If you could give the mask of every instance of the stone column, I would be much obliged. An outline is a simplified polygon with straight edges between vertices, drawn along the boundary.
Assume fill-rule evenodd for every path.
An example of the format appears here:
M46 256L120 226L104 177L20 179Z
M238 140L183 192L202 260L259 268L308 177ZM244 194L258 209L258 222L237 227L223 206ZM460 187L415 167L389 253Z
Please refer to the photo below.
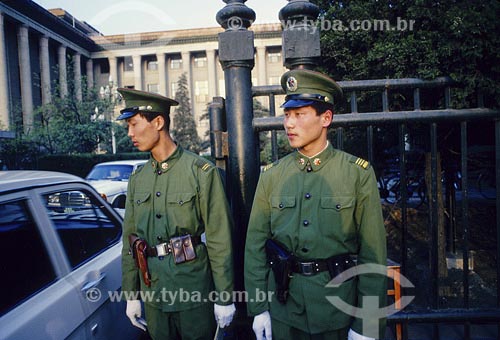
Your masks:
M75 95L77 100L80 101L82 100L82 96L81 77L81 54L77 52L76 52L74 56L73 57L74 77Z
M258 46L257 49L258 70L258 84L259 86L263 86L267 84L266 75L266 47L264 46Z
M90 89L94 87L94 80L93 67L93 63L92 59L88 59L86 62L86 71L87 83L87 87Z
M7 70L7 63L5 42L4 19L3 13L0 12L0 130L8 129L10 128L9 105L9 98L8 94L9 84Z
M142 90L142 59L141 55L134 55L133 58L134 78L134 88L137 90Z
M217 95L217 85L216 68L217 66L215 60L215 50L207 50L206 53L207 57L208 77L208 93L210 100Z
M20 73L21 95L22 113L24 130L26 131L33 125L33 107L32 86L32 82L30 60L29 45L28 28L25 24L18 27L18 44L19 66Z
M112 57L108 57L109 67L110 71L110 79L108 79L118 86L118 75L117 62L117 58L114 56L110 56ZM135 68L135 59L134 61L134 70Z
M41 86L42 104L47 104L51 102L51 86L50 73L49 50L49 38L46 36L42 36L39 41L40 55L40 68Z
M58 57L59 77L60 97L62 98L66 97L68 93L67 80L66 54L66 46L62 45L60 45L58 49Z
M167 78L165 58L165 53L157 53L158 72L159 90L159 94L167 96Z

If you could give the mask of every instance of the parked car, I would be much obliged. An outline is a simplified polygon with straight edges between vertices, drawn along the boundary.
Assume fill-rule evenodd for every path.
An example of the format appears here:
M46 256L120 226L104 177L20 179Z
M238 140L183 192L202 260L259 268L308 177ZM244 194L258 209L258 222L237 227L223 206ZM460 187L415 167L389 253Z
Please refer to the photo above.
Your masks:
M2 274L0 308L0 339L137 339L140 331L132 326L125 314L125 301L113 302L109 295L119 293L121 286L121 231L122 218L89 184L79 177L63 173L40 171L0 171L0 266Z
M115 208L124 208L125 206L128 180L132 172L139 166L147 162L147 160L124 160L120 161L104 162L95 165L86 177L86 179L111 205Z

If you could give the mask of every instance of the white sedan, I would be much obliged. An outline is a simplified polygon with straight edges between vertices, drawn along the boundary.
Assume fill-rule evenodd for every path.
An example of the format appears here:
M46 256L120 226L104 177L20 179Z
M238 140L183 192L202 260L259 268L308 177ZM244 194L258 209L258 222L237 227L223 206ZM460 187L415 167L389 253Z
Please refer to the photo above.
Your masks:
M115 208L119 208L123 209L125 206L128 180L133 171L143 164L147 162L147 160L122 160L120 161L104 162L95 165L86 177L86 181L90 184Z

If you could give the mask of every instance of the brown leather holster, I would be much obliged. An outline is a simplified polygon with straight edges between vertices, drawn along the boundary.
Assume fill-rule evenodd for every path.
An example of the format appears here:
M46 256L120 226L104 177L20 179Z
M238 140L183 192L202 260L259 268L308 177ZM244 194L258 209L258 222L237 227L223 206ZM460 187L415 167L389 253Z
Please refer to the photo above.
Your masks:
M143 280L146 286L150 287L151 283L151 276L149 272L147 258L147 251L148 247L147 242L143 239L139 238L136 234L130 234L128 238L133 257L135 261L137 267L141 272Z

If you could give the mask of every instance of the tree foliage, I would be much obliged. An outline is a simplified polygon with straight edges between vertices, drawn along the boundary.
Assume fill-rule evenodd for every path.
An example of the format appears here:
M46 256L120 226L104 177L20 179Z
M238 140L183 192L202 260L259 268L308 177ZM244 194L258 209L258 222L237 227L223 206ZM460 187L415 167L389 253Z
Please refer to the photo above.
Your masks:
M191 108L188 88L187 85L187 78L186 73L183 73L178 81L178 89L175 95L175 100L180 104L175 108L173 122L173 138L185 149L198 154L201 150L201 142L197 132L196 126L193 115L191 112Z
M432 79L442 76L449 76L463 85L463 89L455 100L455 107L471 105L475 100L474 94L477 88L481 88L492 98L493 105L500 103L500 88L498 84L500 77L500 49L500 37L495 32L500 31L500 3L495 0L480 0L476 1L456 0L436 1L432 0L372 1L353 0L349 1L311 0L320 7L322 17L326 20L339 20L347 26L354 20L363 21L388 20L394 28L399 20L414 20L413 30L391 30L377 31L373 29L367 30L322 30L321 35L322 57L320 66L336 80L353 80L416 77L426 79Z

